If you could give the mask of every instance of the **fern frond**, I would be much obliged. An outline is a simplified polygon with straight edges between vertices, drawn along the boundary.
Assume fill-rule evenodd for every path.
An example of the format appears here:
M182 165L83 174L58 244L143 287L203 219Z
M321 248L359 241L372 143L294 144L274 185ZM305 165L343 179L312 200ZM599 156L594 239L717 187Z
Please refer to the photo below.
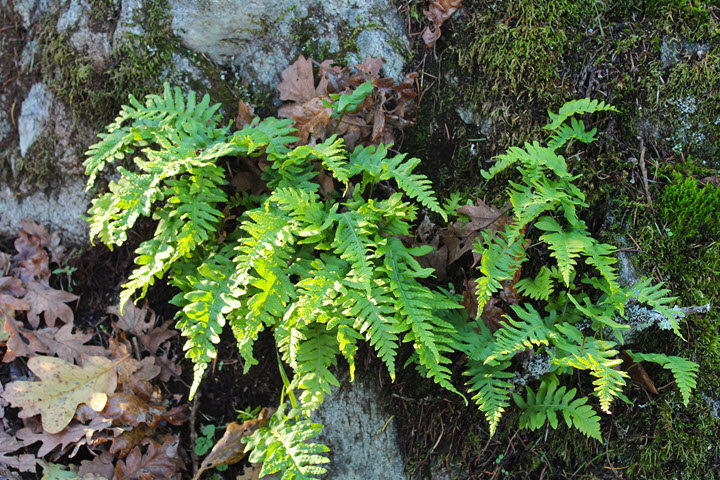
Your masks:
M611 292L619 292L620 286L617 281L617 275L615 265L617 258L610 256L616 252L616 247L608 244L600 243L593 241L593 245L588 254L586 261L587 264L594 266L607 281Z
M307 415L322 403L325 395L331 393L331 386L339 387L339 383L335 376L330 372L330 368L336 364L336 357L339 352L336 335L321 324L312 324L304 329L305 340L299 343L296 359L297 365L294 378L291 384L291 388L300 388L302 392L300 398L303 413Z
M518 394L512 393L515 402L523 411L519 421L521 428L540 429L547 421L554 430L558 425L557 411L561 411L568 428L573 426L585 435L601 441L600 419L590 405L586 405L588 397L574 399L576 391L575 387L567 392L565 386L559 387L555 381L543 381L536 392L526 386L527 399L523 400Z
M699 367L699 365L691 361L678 357L655 353L635 353L629 350L625 350L636 362L645 361L654 362L671 371L679 388L683 398L683 402L686 407L689 403L692 390L696 388L696 383Z
M372 291L371 283L374 277L374 264L372 260L376 244L374 236L377 230L377 223L373 219L354 210L337 214L337 221L334 240L331 245L335 253L351 264L352 268L350 275L354 281L361 285L368 294Z
M395 180L399 187L411 198L417 201L430 210L438 214L447 222L447 215L435 197L431 187L431 182L425 175L412 173L416 166L420 163L420 159L416 158L412 158L405 160L406 154L401 154L386 160L387 165L386 170L389 177Z
M299 411L291 410L286 417L282 407L271 418L266 426L257 430L245 440L247 444L246 450L250 450L249 460L253 463L262 463L261 477L278 472L284 472L280 480L310 480L327 472L319 465L330 461L320 454L327 452L328 448L324 445L307 442L311 439L319 435L322 429L322 425L305 420L298 420Z
M235 266L229 257L217 254L209 257L198 267L191 281L193 290L184 294L185 305L182 311L175 317L179 319L176 325L183 335L188 338L183 348L186 352L186 356L194 362L193 383L190 390L190 399L194 396L207 366L215 357L215 346L218 342L228 314L240 307L240 298L245 292L238 287L233 277Z
M626 298L634 298L640 303L648 305L666 317L673 331L679 338L685 340L680 331L677 319L669 307L674 304L677 299L676 297L668 297L669 289L662 288L664 284L662 282L651 286L652 280L648 278L644 278L633 286L624 289Z
M333 135L321 143L313 147L313 155L322 161L323 166L331 171L336 179L337 179L347 187L349 181L350 171L348 168L347 153L344 148L344 140Z
M501 281L512 279L515 273L526 259L524 244L524 236L520 234L515 234L512 227L506 226L505 231L496 236L486 231L481 232L487 247L483 247L480 243L475 244L475 252L481 255L480 271L481 275L477 280L477 290L478 310L481 311L493 293L502 289Z
M175 247L165 239L161 239L155 238L142 243L134 252L138 255L135 259L135 264L138 266L129 277L129 281L123 285L123 289L120 294L120 305L124 305L132 296L137 289L141 290L140 299L146 295L148 287L154 284L156 278L162 278L174 261L179 258Z
M536 300L548 300L554 289L553 282L550 269L543 265L534 279L524 278L518 281L515 286L516 290L520 293L531 297Z
M556 151L571 140L575 139L583 142L587 144L596 140L595 134L597 130L596 127L586 132L584 122L581 120L576 120L575 118L571 118L571 125L563 124L558 127L555 133L548 141L547 147L551 150Z
M539 238L546 242L551 250L551 256L556 258L560 272L566 285L570 285L570 276L576 264L576 259L581 253L586 252L592 247L593 241L586 231L581 229L572 228L565 230L555 219L546 216L537 221L535 226L541 230L548 232Z
M506 153L496 156L496 162L488 171L482 170L481 174L486 180L490 180L498 174L519 161L528 159L528 155L526 151L518 147L513 146L508 149Z
M538 312L530 304L524 304L525 308L513 305L511 307L520 320L515 320L506 316L506 321L501 329L495 333L495 344L490 353L485 360L485 365L495 360L504 360L525 349L541 345L548 345L551 338L557 335L555 331L546 324Z
M550 130L555 130L562 125L565 120L570 117L577 114L592 113L599 111L619 111L615 108L603 101L593 100L589 98L585 98L566 102L556 114L549 110L548 109L548 114L552 122L543 128Z
M484 364L483 362L470 359L468 363L468 368L463 374L469 378L466 384L470 393L476 392L472 398L485 415L490 427L490 436L494 435L503 413L509 405L509 399L514 386L505 380L514 377L513 373L506 370L511 366L511 362L503 362L499 364Z

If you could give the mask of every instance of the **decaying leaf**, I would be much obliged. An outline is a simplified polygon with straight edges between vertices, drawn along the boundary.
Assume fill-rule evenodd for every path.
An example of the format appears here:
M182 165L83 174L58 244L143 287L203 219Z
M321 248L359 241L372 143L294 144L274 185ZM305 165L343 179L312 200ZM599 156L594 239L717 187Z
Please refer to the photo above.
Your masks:
M68 362L78 361L85 356L101 356L106 352L102 346L84 345L93 338L93 334L77 332L73 333L73 323L68 323L59 328L45 328L34 331L34 334L40 344L45 345L45 353L54 353L60 358Z
M449 225L447 230L443 237L443 241L448 248L448 263L451 264L467 252L472 250L474 245L481 236L481 231L488 230L495 232L500 231L512 222L512 218L506 215L509 205L503 210L498 209L486 204L483 200L477 199L475 205L466 205L459 208L457 212L468 217L470 221L459 220ZM479 261L478 255L473 253L474 262Z
M236 118L235 125L238 130L242 129L245 125L249 125L255 117L254 112L254 108L250 105L249 105L241 99L240 99L238 103L238 114Z
M142 308L138 308L132 301L128 301L122 306L118 305L112 306L107 308L106 312L119 317L115 325L121 330L127 332L139 337L144 335L148 330L154 326L156 315L154 311L148 307L146 300Z
M620 355L623 361L622 366L623 369L628 372L632 380L639 385L651 393L658 395L658 392L654 384L640 362L635 362L629 354L627 354L623 349L620 353Z
M29 454L20 454L16 456L10 454L24 447L26 444L0 430L0 465L4 465L18 470L22 472L36 472L36 456Z
M28 322L36 329L39 325L39 314L43 312L46 325L53 328L58 318L65 324L73 322L73 310L65 303L77 300L79 297L73 294L61 290L57 290L50 287L34 281L26 282L28 292L23 298L31 307L27 314Z
M241 441L258 429L264 427L270 415L267 409L262 409L258 418L253 420L249 420L241 424L232 421L227 427L223 436L216 444L208 455L203 461L200 467L193 478L193 480L198 480L203 472L209 469L222 465L228 465L236 463L244 458L246 454L245 450L246 444Z
M434 48L436 41L441 37L441 25L454 14L457 9L462 7L461 0L431 0L429 11L424 11L424 13L432 23L432 28L429 26L424 29L422 36L423 40L428 48Z
M39 341L33 332L23 329L19 322L13 316L5 315L3 326L3 331L8 332L10 337L6 340L6 351L3 357L3 362L8 363L19 357L27 357L37 353L49 353L46 346Z
M18 438L22 440L25 445L30 445L37 442L43 442L37 454L38 458L43 458L59 447L56 457L68 452L72 449L69 456L73 457L82 445L90 443L92 437L95 432L105 429L111 426L111 420L99 417L95 417L87 425L73 420L70 424L59 432L55 433L50 433L44 430L36 431L27 427L19 430L16 434Z
M116 367L122 360L114 362L104 357L95 356L86 358L81 366L76 366L56 357L34 356L28 362L28 368L41 379L37 382L29 381L15 381L7 385L3 397L15 406L22 408L18 417L23 418L41 414L43 427L48 433L57 433L63 430L71 421L79 405L84 403L96 411L101 411L105 406L109 394L115 391L117 383Z
M142 442L146 448L144 454L140 446L135 446L124 460L118 460L115 469L114 480L166 480L179 478L179 463L177 449L179 441L177 437L169 437L162 445L149 438Z
M107 452L102 452L91 460L83 460L79 468L78 472L81 477L89 474L98 476L104 479L109 479L113 477L114 473L114 456Z

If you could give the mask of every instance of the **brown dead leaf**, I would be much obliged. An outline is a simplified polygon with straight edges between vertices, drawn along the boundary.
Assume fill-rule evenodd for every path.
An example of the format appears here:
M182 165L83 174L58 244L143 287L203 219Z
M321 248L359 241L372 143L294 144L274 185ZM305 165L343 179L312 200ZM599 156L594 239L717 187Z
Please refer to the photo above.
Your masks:
M83 460L79 468L78 473L82 478L89 474L98 476L104 479L111 479L114 474L114 467L113 463L115 459L113 455L106 451L105 451L97 455L91 460Z
M82 366L76 366L56 357L36 356L29 359L28 366L33 373L40 378L40 381L15 381L7 384L3 397L16 407L20 408L19 419L41 414L43 427L48 433L57 433L63 430L71 421L79 405L84 403L96 411L102 411L107 401L108 395L115 391L117 383L116 367L124 360L114 362L104 357L97 356L85 358Z
M477 318L478 304L477 296L476 292L477 288L477 281L470 279L464 281L463 297L462 304L464 306L470 320L473 320Z
M34 222L29 216L20 220L21 226L21 232L23 231L30 235L37 237L40 242L40 246L50 252L52 262L60 265L65 256L65 247L60 245L60 238L57 232L49 233L45 227Z
M491 297L484 306L481 314L481 318L493 334L502 327L504 323L504 318L505 312L500 308L495 305L501 301L495 297Z
M31 281L26 284L28 289L27 293L23 299L29 304L31 308L27 315L27 319L34 329L39 326L39 314L43 312L46 325L50 327L55 327L56 320L60 319L65 324L73 322L73 310L65 303L77 300L79 297L71 293L60 290L56 290L39 282Z
M118 319L115 325L121 330L139 337L143 336L148 330L154 326L156 315L154 311L148 307L148 303L146 300L142 308L138 308L133 302L129 301L123 306L117 305L106 308L107 313L117 316Z
M3 357L3 363L8 363L19 357L29 357L38 353L49 353L46 346L39 341L33 332L25 330L12 316L6 315L4 319L2 331L9 333L9 337L6 341L6 351Z
M467 252L472 250L475 243L482 239L481 232L487 230L494 232L503 230L505 226L511 224L513 219L505 214L509 206L502 210L495 208L484 203L481 199L477 199L475 205L466 205L458 209L457 213L469 217L469 221L459 220L449 225L442 238L443 242L448 246L448 264L452 264ZM473 252L474 263L480 260L479 255Z
M13 242L18 253L12 258L17 264L13 273L24 282L37 281L47 284L51 273L49 267L49 255L40 245L40 240L35 236L28 236L25 232L21 231L19 237Z
M0 294L7 295L18 298L23 297L26 293L26 289L22 286L22 282L19 278L13 277L0 277ZM0 298L0 304L2 301Z
M628 355L623 349L620 353L620 355L623 361L622 368L629 373L630 376L633 381L651 393L658 395L658 392L649 376L640 362L635 362L629 354Z
M144 454L140 446L135 446L124 460L118 460L115 469L115 475L114 480L164 480L180 478L179 471L180 467L177 449L179 442L178 437L170 437L161 445L150 439L143 440L142 445L146 447Z
M249 105L241 99L240 99L238 103L238 114L235 121L236 128L239 130L245 126L251 124L253 119L255 118L254 112L254 108L250 105Z
M110 421L97 416L91 420L89 424L83 424L74 420L67 426L59 432L51 433L43 430L37 431L27 427L19 430L16 434L19 439L26 445L30 445L37 442L43 442L37 454L37 458L42 458L48 455L59 447L54 457L57 458L61 455L70 452L68 456L73 457L83 445L90 444L94 433L107 428L111 425Z
M79 332L72 333L73 327L73 323L68 323L60 328L45 328L34 331L33 333L40 343L46 347L45 352L50 353L54 353L60 358L70 363L74 361L78 361L84 356L104 356L107 352L102 346L84 345L93 338L93 334L87 334Z
M203 472L209 469L222 465L228 465L236 463L243 459L246 454L245 450L246 444L241 441L260 428L264 427L270 416L268 409L261 409L258 419L249 420L241 424L233 422L228 425L223 436L215 445L209 454L203 461L200 467L194 476L192 480L198 480Z
M312 99L316 96L316 92L311 60L300 55L296 61L281 73L282 80L278 85L277 89L280 94L280 100L290 100L302 104Z
M36 456L29 454L21 454L14 456L10 454L26 446L26 443L18 441L17 436L11 436L0 429L0 466L4 465L18 470L21 472L36 472ZM0 478L4 478L1 474Z
M10 269L11 263L11 256L6 253L0 251L0 278L4 278L8 273ZM0 280L0 285L2 284L2 280Z
M428 48L434 48L436 40L441 37L441 25L454 14L457 9L462 7L461 0L431 0L429 11L423 11L431 22L434 30L430 27L426 27L422 36L424 42Z

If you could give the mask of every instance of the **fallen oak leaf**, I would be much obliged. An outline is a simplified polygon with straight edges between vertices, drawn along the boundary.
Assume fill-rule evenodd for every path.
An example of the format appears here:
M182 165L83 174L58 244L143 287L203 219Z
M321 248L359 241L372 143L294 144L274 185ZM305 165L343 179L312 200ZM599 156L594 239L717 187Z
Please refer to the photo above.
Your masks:
M71 323L66 323L62 328L50 327L37 330L33 332L38 341L46 347L46 353L54 353L60 358L68 362L78 361L84 356L104 356L106 351L102 346L84 345L93 338L93 334L78 332L72 333L74 325Z
M312 61L300 55L297 60L281 73L282 80L277 87L281 100L290 100L302 104L316 97L316 91L312 67Z
M13 315L0 315L0 321L4 322L1 331L9 333L9 337L6 341L6 351L3 357L3 363L8 363L19 357L27 357L39 353L49 353L46 346L39 341L33 332L23 329ZM0 313L2 313L2 308L0 308Z
M29 454L21 454L17 456L8 455L26 446L24 442L19 442L17 438L9 435L3 431L0 430L0 465L8 466L23 472L36 472L36 456Z
M267 408L263 408L260 413L257 419L249 420L241 424L236 422L232 422L228 425L222 438L217 442L194 475L193 480L198 480L203 472L207 470L218 466L236 463L243 459L246 455L245 449L246 445L242 440L247 437L260 428L265 426L270 415Z
M135 446L124 460L118 460L115 469L114 480L139 480L172 479L179 478L178 472L180 465L177 459L177 448L179 441L177 437L170 437L161 445L150 438L143 441L143 445L147 445L147 449L144 455L139 445Z
M71 446L74 448L68 457L73 457L78 451L82 445L89 444L94 433L105 429L111 426L111 421L100 417L96 417L87 425L73 420L70 424L59 432L55 433L50 433L46 431L35 432L30 428L22 428L16 432L16 437L23 441L24 445L30 445L37 442L43 442L37 453L37 458L43 458L49 454L58 447L60 447L56 457L68 452Z
M117 316L119 320L114 324L121 330L139 337L143 336L148 330L154 326L156 315L154 311L148 307L148 303L146 300L142 308L138 308L133 302L129 301L122 306L118 305L112 306L107 308L107 313Z
M651 393L658 395L658 391L649 376L640 362L635 362L632 357L623 350L621 350L620 355L623 361L622 368L629 373L630 376L633 381Z
M437 40L441 35L441 26L448 18L454 14L457 9L462 7L461 0L431 0L429 11L423 12L432 23L435 30L433 31L430 27L426 27L422 35L423 40L428 48L433 48Z
M114 464L113 466L114 456L105 451L100 454L95 456L92 460L83 460L79 468L78 472L82 479L86 474L91 474L99 476L104 479L109 479L113 477L114 473Z
M77 300L79 296L61 290L57 290L35 281L27 282L27 294L23 298L31 307L27 314L28 321L34 329L39 326L39 314L43 312L46 325L53 328L58 318L65 324L73 322L74 315L72 309L65 303Z
M59 433L70 423L79 405L84 403L94 410L99 412L105 407L108 396L115 391L117 384L116 368L124 359L114 362L104 357L96 356L84 358L83 366L76 366L56 357L34 356L28 362L28 367L41 381L16 381L8 384L2 396L16 407L20 407L19 418L25 418L41 414L43 428L50 433Z

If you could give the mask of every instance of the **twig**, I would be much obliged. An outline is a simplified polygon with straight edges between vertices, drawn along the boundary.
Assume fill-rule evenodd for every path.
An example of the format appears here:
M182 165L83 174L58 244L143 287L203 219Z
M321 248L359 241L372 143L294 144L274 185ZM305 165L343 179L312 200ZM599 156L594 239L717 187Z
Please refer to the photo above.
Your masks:
M645 160L646 146L645 148L643 137L638 137L640 140L640 148L641 150L639 163L641 170L644 188L647 199L652 210L653 207L653 203L650 195L647 171Z

